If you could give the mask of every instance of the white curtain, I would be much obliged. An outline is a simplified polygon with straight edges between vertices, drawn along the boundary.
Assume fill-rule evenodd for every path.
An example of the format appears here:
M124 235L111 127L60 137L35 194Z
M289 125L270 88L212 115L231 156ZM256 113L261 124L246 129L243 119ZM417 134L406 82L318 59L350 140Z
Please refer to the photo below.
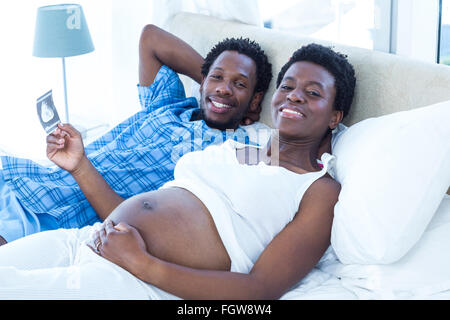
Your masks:
M227 20L237 21L247 24L258 26L262 26L263 24L259 9L258 0L226 0L222 1L212 0L153 0L153 14L152 19L153 23L163 28L165 28L168 19L180 12L187 12L203 14Z

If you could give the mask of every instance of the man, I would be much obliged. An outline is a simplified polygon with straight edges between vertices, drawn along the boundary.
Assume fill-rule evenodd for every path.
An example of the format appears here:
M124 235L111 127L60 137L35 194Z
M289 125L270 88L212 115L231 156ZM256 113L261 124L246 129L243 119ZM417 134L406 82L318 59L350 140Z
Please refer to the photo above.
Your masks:
M140 58L138 91L143 110L130 117L101 138L84 148L79 133L68 124L61 126L52 134L47 137L47 156L61 168L51 169L41 167L29 160L2 156L3 169L0 173L0 220L0 241L6 243L32 233L59 228L81 227L104 219L123 199L142 192L156 189L172 178L175 163L184 153L202 149L212 143L219 143L229 138L248 143L248 127L241 127L240 124L250 124L259 119L260 103L272 77L271 66L259 45L247 39L227 39L216 45L204 59L191 47L180 39L155 26L149 25L143 29L139 44ZM177 73L185 74L200 83L200 109L195 98L187 98Z

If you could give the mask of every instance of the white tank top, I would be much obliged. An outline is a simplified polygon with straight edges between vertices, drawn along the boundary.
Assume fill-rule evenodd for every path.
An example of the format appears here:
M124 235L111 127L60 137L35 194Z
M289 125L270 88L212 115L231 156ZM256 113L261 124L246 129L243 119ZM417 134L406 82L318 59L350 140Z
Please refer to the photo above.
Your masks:
M290 171L283 167L267 165L263 161L256 165L240 164L236 156L236 149L247 146L232 140L228 140L221 145L211 145L204 150L184 154L176 164L173 181L166 183L162 188L173 187L181 187L188 190L198 197L210 211L222 240L232 262L232 271L249 272L263 250L278 233L293 219L298 209L304 193L314 181L323 176L331 167L329 161L335 158L327 153L322 155L323 170L301 174Z

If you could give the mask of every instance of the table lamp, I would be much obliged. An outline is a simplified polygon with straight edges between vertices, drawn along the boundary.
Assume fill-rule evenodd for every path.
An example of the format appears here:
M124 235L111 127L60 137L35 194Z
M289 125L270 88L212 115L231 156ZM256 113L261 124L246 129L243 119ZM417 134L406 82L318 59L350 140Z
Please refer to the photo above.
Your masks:
M64 89L65 109L66 123L69 123L69 115L67 97L66 70L65 63L65 58L92 52L94 48L86 21L81 5L75 4L61 4L59 5L54 5L39 7L37 12L37 16L33 52L33 56L40 57L58 57L62 58Z

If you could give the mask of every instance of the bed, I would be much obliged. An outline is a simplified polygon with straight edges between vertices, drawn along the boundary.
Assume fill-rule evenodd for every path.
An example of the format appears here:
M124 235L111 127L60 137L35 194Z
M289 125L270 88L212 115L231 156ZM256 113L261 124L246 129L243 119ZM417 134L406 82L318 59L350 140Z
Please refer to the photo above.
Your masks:
M448 251L450 244L450 196L446 195L420 239L407 254L397 261L389 264L341 264L331 246L311 273L281 298L286 300L299 299L418 299L450 299L450 261Z
M337 51L347 54L356 71L357 81L356 94L351 112L344 122L347 127L340 133L333 145L333 152L337 158L335 177L341 184L342 188L335 210L330 246L318 264L303 280L281 297L286 300L305 299L450 299L450 160L450 67L421 62L389 54L332 43L201 15L188 13L179 13L168 20L169 30L189 43L204 56L216 42L228 37L248 37L259 42L270 58L275 76L294 50L303 45L313 42L331 46ZM264 99L261 121L271 126L269 107L275 85L273 80ZM182 76L187 94L197 95L198 88L192 81Z

